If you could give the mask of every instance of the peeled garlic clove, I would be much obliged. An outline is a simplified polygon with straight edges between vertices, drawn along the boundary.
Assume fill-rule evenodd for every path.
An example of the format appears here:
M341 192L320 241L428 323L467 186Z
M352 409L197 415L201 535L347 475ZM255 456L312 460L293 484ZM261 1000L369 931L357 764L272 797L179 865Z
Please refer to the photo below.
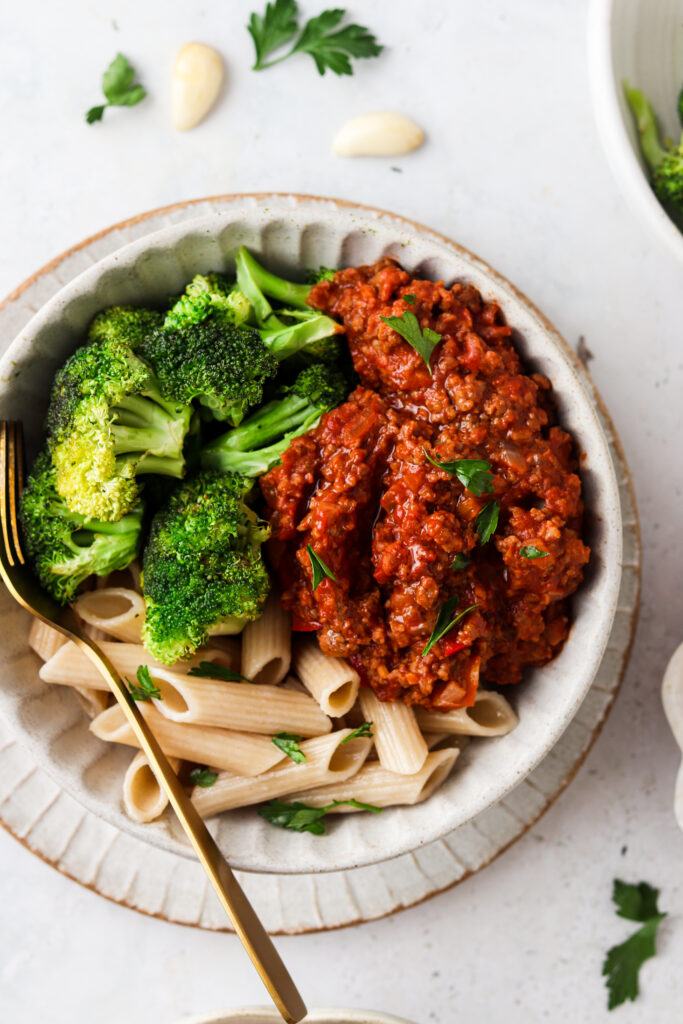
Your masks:
M395 156L410 152L418 148L424 140L424 133L418 125L403 115L390 112L376 112L359 116L348 121L335 136L332 149L335 154L341 156Z
M180 131L189 130L201 122L212 108L219 94L223 80L223 61L215 49L205 44L193 42L182 46L176 56L172 77L171 98L172 121L175 128Z

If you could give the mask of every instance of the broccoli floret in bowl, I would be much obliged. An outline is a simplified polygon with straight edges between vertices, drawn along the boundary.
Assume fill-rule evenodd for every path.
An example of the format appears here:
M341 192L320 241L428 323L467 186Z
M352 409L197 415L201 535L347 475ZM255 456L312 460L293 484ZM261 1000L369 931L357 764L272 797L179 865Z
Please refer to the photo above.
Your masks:
M247 321L250 314L250 304L248 298L240 292L236 286L231 284L220 274L212 273L207 275L196 275L179 298L174 303L163 320L163 328L171 330L177 330L201 322L214 312L226 322L237 326Z
M625 81L624 86L627 99L634 117L638 133L639 146L644 160L649 170L652 189L662 205L679 228L683 231L683 135L677 145L670 142L663 144L660 138L656 115L649 101L641 91L631 87Z
M248 622L259 617L269 591L269 578L260 548L269 535L269 528L244 501L254 483L238 475L202 472L183 482L153 519L143 558L143 590L147 608L143 642L155 659L167 665L189 657L213 635L239 633Z

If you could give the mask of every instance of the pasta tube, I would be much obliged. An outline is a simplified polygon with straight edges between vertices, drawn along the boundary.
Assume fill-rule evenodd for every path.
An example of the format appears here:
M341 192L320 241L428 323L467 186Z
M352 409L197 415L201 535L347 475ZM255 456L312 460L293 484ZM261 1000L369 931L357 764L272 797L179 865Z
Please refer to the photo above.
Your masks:
M448 712L429 712L421 708L416 709L417 722L424 732L447 732L451 734L462 734L474 736L491 737L504 735L510 732L517 726L519 719L507 700L497 692L478 689L474 705Z
M28 641L29 645L44 662L49 660L59 649L67 643L66 638L51 626L38 619L34 619L31 626Z
M130 588L122 587L107 587L84 593L78 597L73 606L77 613L85 623L100 630L104 633L130 643L140 643L145 616L145 604L143 596Z
M129 817L136 822L146 823L156 819L162 814L168 803L168 798L163 788L158 782L154 773L144 754L140 751L136 753L127 770L124 777L122 793L124 808ZM175 758L171 758L170 763L173 769L177 774L179 763Z
M372 728L379 760L383 768L396 773L410 775L419 771L424 764L428 754L428 749L417 722L414 711L400 701L389 703L380 701L371 689L365 687L359 695L359 701L365 720L373 723Z
M319 704L323 711L332 717L340 717L346 714L356 702L360 683L359 676L349 664L342 659L326 657L321 651L315 638L310 638L299 642L295 648L293 666L297 676Z
M291 661L291 621L289 613L281 608L277 594L271 593L259 618L247 624L242 634L241 673L255 683L278 684L286 677Z

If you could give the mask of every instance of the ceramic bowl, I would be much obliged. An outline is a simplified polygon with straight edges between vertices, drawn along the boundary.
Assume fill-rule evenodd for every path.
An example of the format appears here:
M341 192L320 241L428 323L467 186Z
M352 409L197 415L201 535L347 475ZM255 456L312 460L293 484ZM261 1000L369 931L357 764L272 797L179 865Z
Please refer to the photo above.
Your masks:
M659 120L663 135L678 140L682 132L676 107L683 76L683 0L592 0L589 18L588 52L593 105L599 133L611 169L630 206L683 264L683 235L660 205L649 184L647 169L640 152L635 124L624 94L623 81L642 90L651 102Z
M415 807L390 809L379 815L349 815L333 823L325 836L291 833L268 825L250 808L217 818L212 825L222 850L236 869L290 873L340 870L392 858L441 837L497 802L535 767L556 742L580 706L601 661L615 611L621 572L621 518L617 483L605 436L579 376L573 355L556 331L511 284L473 255L437 233L393 215L331 200L271 195L234 198L222 212L166 228L131 243L85 271L47 302L11 345L0 366L0 417L24 420L30 451L35 452L42 439L42 424L54 372L82 338L87 323L98 310L116 303L156 303L179 291L196 272L232 269L234 253L244 243L277 272L301 276L305 267L365 264L392 254L411 272L433 279L469 281L501 305L527 367L544 373L553 381L561 422L572 432L582 457L587 537L593 552L586 579L573 601L573 630L559 657L508 692L520 716L520 726L507 737L469 744L450 780L428 801ZM132 823L122 812L120 790L129 750L100 743L88 730L88 722L68 688L43 684L37 676L38 660L25 646L30 622L3 590L0 594L0 655L6 668L0 689L0 710L39 763L77 800L118 828L165 849L191 857L189 845L170 812L150 826Z
M309 1011L303 1024L411 1024L405 1019L373 1011L350 1009L323 1009ZM195 1017L178 1022L178 1024L281 1024L282 1018L275 1009L261 1007L237 1008L213 1015Z

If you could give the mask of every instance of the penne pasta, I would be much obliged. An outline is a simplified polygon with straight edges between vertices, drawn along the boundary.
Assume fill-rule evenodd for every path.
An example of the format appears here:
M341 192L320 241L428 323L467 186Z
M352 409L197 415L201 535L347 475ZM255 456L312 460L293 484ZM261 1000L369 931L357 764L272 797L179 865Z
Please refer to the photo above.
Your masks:
M379 760L384 769L400 774L411 775L419 771L424 764L428 754L428 749L417 722L413 709L399 701L390 703L380 701L371 689L364 687L359 696L359 703L365 720L373 723L372 728Z
M100 690L78 686L74 686L73 691L77 699L85 711L89 718L93 719L100 715L107 707L109 695L108 691Z
M281 607L277 594L271 593L260 618L248 623L242 634L241 673L255 683L278 684L286 677L291 661L291 616Z
M354 800L382 808L398 805L413 805L428 799L437 788L443 783L450 772L459 754L457 747L429 753L420 771L412 775L401 775L388 771L377 762L367 763L351 778L330 783L322 787L298 790L288 796L288 802L300 801L313 807L326 806L336 800ZM359 809L346 805L330 809L336 813L350 812Z
M519 719L507 700L498 692L478 689L474 705L448 712L436 712L432 713L420 708L416 709L416 715L419 726L425 732L434 731L485 737L501 736L510 732L517 726Z
M340 717L346 714L356 702L360 683L360 678L353 668L343 659L326 657L320 650L317 640L313 637L302 640L295 647L293 665L296 674L307 689L319 704L324 712L332 717Z
M165 753L186 760L207 765L245 777L254 777L274 767L287 756L273 744L271 737L237 732L209 727L169 721L148 702L140 702L139 708ZM102 740L138 747L138 741L123 712L119 705L113 705L95 718L89 727L92 733Z
M286 795L301 788L311 788L346 779L358 772L371 748L371 740L355 739L343 744L344 739L350 735L351 730L341 730L325 736L319 736L301 743L300 748L306 757L306 762L298 764L289 759L282 765L253 779L246 779L230 774L221 774L210 788L195 787L192 793L192 801L201 815L207 817L220 812L262 802Z
M28 641L29 645L34 651L44 662L49 660L59 649L67 643L66 637L51 626L38 619L34 619L31 626Z
M124 808L129 817L136 822L145 823L155 820L162 814L168 803L168 798L164 790L159 784L153 771L144 754L140 751L136 753L127 770L124 777L122 793ZM180 763L174 758L169 758L172 768L177 773Z
M105 634L130 643L140 643L145 616L145 604L143 596L130 588L122 587L105 587L84 593L78 597L73 606L80 618L90 626L100 630Z

